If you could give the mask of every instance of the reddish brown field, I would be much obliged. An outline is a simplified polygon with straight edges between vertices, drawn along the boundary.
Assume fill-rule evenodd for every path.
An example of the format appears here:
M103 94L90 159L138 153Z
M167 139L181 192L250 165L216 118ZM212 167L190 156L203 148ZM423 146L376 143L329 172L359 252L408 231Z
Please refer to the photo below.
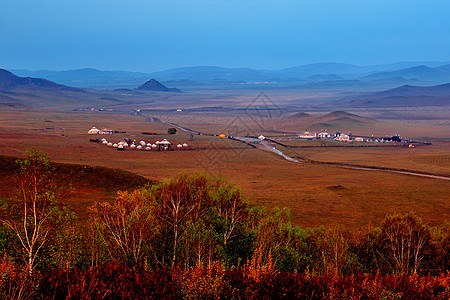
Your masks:
M294 163L286 161L272 153L254 149L242 143L205 136L195 135L192 142L189 134L181 132L174 136L167 136L167 125L145 121L145 117L123 113L89 112L2 111L0 120L0 155L24 156L25 150L34 147L48 153L52 161L118 168L155 180L173 176L180 172L201 170L215 175L221 174L242 188L242 194L254 204L272 206L286 206L291 209L293 223L303 226L339 226L351 228L378 222L388 213L414 211L431 224L439 224L450 219L450 181L424 178L374 171L349 170L336 167ZM410 149L400 148L319 148L297 149L301 154L315 160L347 162L368 165L409 169L446 175L450 174L448 141L431 146ZM124 138L151 141L161 140L166 138L175 143L187 142L191 150L163 152L151 151L118 151L101 144L90 142L86 131L93 126L128 132L105 137L116 142ZM233 118L224 114L214 118L201 113L196 121L195 115L185 116L154 115L200 131L218 133ZM79 200L84 208L95 201L108 200L112 197L98 192L101 187L77 183L75 194L67 201L76 207ZM161 134L157 136L143 136L142 131L153 131ZM8 190L3 179L2 190Z

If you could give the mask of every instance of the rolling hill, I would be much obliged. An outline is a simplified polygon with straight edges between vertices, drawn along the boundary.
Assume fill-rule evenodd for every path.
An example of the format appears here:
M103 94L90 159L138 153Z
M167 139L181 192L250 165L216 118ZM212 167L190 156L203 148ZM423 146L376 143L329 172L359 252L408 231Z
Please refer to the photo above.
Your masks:
M300 112L288 115L273 121L273 124L269 124L280 130L288 130L297 132L301 132L305 130L310 130L319 131L323 130L334 131L352 131L374 125L378 121L363 117L343 111L335 111L322 115L313 115L302 112Z

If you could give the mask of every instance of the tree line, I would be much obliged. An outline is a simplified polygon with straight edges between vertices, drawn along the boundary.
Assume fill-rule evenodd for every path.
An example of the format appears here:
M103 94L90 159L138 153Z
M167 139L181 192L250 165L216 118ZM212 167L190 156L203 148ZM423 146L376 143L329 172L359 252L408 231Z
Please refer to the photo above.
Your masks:
M149 298L152 292L156 293L153 297L158 298L160 288L165 286L164 295L191 299L200 298L234 298L264 290L271 281L273 298L283 298L283 289L292 289L284 294L284 299L293 293L300 299L300 291L311 288L311 293L332 299L333 289L344 289L346 284L362 287L370 277L367 294L373 293L375 298L381 291L395 297L399 282L391 290L382 290L397 280L406 280L403 285L414 291L415 281L401 278L424 278L423 289L417 293L430 292L438 297L450 295L449 283L450 223L432 227L424 223L421 218L413 213L388 215L377 227L351 231L332 228L300 228L291 224L289 210L285 208L269 208L252 205L242 197L240 189L222 177L213 177L200 173L183 173L169 179L131 191L119 192L114 202L98 202L89 208L89 223L78 223L76 214L62 203L70 188L57 187L52 179L55 175L47 155L31 148L27 153L27 157L16 161L16 180L17 196L11 201L1 201L0 255L0 289L3 297L34 293L46 295L61 293L63 298L100 298L101 283L107 281L110 287L103 287L110 298L123 285L131 285L121 293L123 298L128 292L131 298ZM150 294L137 295L148 289ZM110 278L115 271L119 277Z

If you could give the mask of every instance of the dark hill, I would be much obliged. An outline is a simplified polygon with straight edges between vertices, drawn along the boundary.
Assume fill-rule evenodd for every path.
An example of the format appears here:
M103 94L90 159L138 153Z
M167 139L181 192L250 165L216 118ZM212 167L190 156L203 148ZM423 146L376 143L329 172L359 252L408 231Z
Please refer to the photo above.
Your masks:
M142 85L137 88L137 90L157 91L168 92L176 92L180 93L182 91L176 88L169 88L164 85L156 80L155 79L151 79Z
M17 76L10 72L4 69L0 69L0 91L12 91L10 90L18 91L28 90L37 91L61 91L80 92L84 92L84 90L63 85L58 84L48 80L40 78L22 77Z
M306 118L311 117L311 115L307 113L303 112L297 112L299 113L295 113L284 118L289 119L291 119L292 120Z

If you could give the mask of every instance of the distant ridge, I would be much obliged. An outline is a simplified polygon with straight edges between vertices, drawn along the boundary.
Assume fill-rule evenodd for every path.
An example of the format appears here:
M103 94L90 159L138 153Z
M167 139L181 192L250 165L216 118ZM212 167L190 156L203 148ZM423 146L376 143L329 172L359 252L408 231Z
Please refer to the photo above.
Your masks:
M450 73L446 70L449 67L443 66L436 68L432 68L425 65L421 65L412 67L401 69L395 71L374 73L370 75L366 76L360 79L367 80L374 80L394 78L415 79L422 81L435 81L437 80L450 81Z
M142 85L137 88L137 90L157 91L168 92L174 92L181 93L181 90L180 90L176 88L169 88L164 85L156 80L154 79L152 79L146 82Z
M323 119L333 119L345 117L350 118L365 119L367 118L364 118L355 114L350 113L343 111L333 111L333 112L322 115L318 118Z
M0 91L25 91L23 90L32 91L61 91L80 92L84 92L84 89L75 88L63 85L58 84L48 80L40 78L20 77L4 69L0 69Z
M431 86L418 86L406 85L396 88L378 92L366 94L357 95L343 98L340 103L347 104L353 106L368 106L366 107L375 106L431 106L450 105L450 83Z

